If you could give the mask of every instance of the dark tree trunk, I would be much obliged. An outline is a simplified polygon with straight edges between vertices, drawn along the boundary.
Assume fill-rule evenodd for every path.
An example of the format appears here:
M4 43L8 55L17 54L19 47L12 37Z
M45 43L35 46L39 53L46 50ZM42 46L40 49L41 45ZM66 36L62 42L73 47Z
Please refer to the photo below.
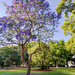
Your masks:
M41 69L44 70L45 69L43 60L42 62Z
M68 66L68 59L66 62L67 68Z
M44 70L44 65L43 66L42 64L41 69Z
M74 67L75 65L75 59L74 61Z
M31 67L29 65L27 68L27 74L25 75L30 75L30 73Z

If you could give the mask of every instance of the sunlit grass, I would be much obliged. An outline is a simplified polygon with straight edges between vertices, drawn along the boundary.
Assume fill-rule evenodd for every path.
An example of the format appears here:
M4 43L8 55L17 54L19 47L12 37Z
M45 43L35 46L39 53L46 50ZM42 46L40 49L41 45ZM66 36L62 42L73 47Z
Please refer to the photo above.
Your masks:
M75 68L67 68L63 67L65 68L52 68L50 69L54 71L31 71L31 74L35 74L46 75L75 75ZM0 69L0 75L15 75L26 74L27 70L26 68L22 68L18 69L8 70ZM32 69L34 69L33 67Z

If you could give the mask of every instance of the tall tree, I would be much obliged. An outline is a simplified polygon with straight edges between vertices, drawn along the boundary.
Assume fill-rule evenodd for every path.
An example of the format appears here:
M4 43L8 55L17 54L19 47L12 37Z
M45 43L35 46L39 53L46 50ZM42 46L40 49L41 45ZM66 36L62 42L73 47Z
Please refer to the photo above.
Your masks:
M56 9L56 10L58 13L62 13L64 10L64 14L66 18L65 20L64 18L64 22L62 26L61 27L63 30L65 35L72 34L70 35L75 35L75 0L61 0Z
M49 44L51 51L53 61L57 62L56 63L56 68L58 68L58 63L60 64L64 64L62 63L66 62L67 58L69 58L69 56L71 53L70 52L66 50L65 46L65 42L63 40L59 40L59 42L55 43L57 42L50 42Z
M29 64L31 60L32 55L36 53L39 49L36 49L33 53L29 54L27 51L27 46L26 48L27 43L33 39L36 39L37 41L37 36L38 36L37 32L40 28L41 31L43 31L45 27L47 31L48 29L50 32L54 32L53 31L56 26L57 22L60 18L60 14L58 13L56 16L55 12L51 12L51 10L48 2L44 0L13 0L12 5L13 6L8 6L8 5L4 3L5 6L7 11L6 14L7 12L7 16L1 17L0 20L0 44L1 44L5 46L10 44L19 46L19 50L16 50L21 56L22 59L27 68L27 75L30 75L30 70L31 66ZM27 54L29 58L28 61L25 60L24 55Z
M66 48L70 49L72 53L74 52L75 54L74 50L75 48L75 44L74 40L75 36L75 0L61 0L56 9L56 11L62 13L64 10L64 14L66 18L65 20L64 18L64 22L62 26L61 25L61 29L63 29L65 35L71 35L71 37L66 43ZM59 9L60 9L60 10L59 11Z
M41 41L40 42L40 48L42 48L41 50L32 56L32 60L35 64L36 66L40 66L40 69L44 69L49 68L51 56L49 47L48 46L48 45ZM29 48L29 53L31 53L37 49L35 48L39 48L39 45L37 41L36 43L38 45L36 45L30 49ZM35 42L33 43L34 44L35 44ZM43 48L42 47L43 45ZM31 44L32 44L32 43L31 43Z

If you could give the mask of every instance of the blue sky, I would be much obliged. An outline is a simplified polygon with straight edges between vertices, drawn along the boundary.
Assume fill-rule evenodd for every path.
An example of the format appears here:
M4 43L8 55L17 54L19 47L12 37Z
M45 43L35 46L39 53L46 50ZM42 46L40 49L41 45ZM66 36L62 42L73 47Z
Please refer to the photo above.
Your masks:
M64 15L62 13L62 17L59 22L60 22L60 23L56 29L59 31L57 32L55 32L54 37L53 36L52 40L57 40L64 39L62 40L66 41L71 37L69 36L65 36L62 29L60 29L60 26L64 24L63 23ZM0 17L7 15L5 14L6 10L7 9L3 6L2 2L4 2L9 5L11 5L11 2L14 0L0 0ZM61 0L45 0L48 1L49 5L50 4L52 11L55 11L55 9Z

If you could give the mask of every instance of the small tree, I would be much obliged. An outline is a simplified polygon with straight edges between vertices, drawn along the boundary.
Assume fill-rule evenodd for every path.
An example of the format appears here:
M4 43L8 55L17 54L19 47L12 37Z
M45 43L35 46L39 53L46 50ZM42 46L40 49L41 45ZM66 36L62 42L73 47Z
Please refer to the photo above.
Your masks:
M62 64L62 62L66 62L67 58L69 58L69 56L71 53L66 50L65 46L65 42L63 40L59 40L59 42L55 43L57 42L50 42L49 44L51 51L53 61L54 60L56 64L56 68L58 68L58 63Z
M26 46L29 41L31 42L31 40L36 39L37 41L37 36L38 36L37 32L40 28L41 32L43 28L43 31L45 27L47 31L47 29L51 31L49 32L53 32L54 27L55 29L55 24L57 24L58 19L59 21L60 15L61 14L57 14L56 16L55 12L52 13L48 2L44 0L13 0L12 5L13 6L9 6L4 3L5 7L6 5L7 13L6 11L7 15L7 16L0 18L0 37L1 35L0 40L1 44L5 46L10 44L15 45L17 45L19 48L19 50L16 50L21 56L22 59L27 68L27 75L30 75L30 70L31 66L29 64L31 60L32 55L36 53L39 49L36 49L33 53L29 54L27 51L27 47ZM28 61L25 60L24 55L27 54L29 58L28 57Z
M32 56L32 62L34 62L36 66L40 66L40 69L45 69L50 68L48 66L50 65L51 57L50 51L48 45L41 41L40 42L40 48L42 48L41 50ZM39 48L39 46L38 42L35 43L38 45L36 45L30 49L29 47L29 53L31 53L37 49L35 48ZM34 43L36 42L32 43L30 44L36 44ZM43 45L43 48L42 47Z
M21 63L22 65L22 61L20 56L16 51L12 51L12 46L9 45L9 46L4 47L0 48L0 62L3 61L4 62L4 66L9 67L14 64L14 65L18 66L19 64L19 67ZM18 47L14 46L15 49L18 49ZM11 63L12 63L12 64L11 65Z
M75 39L75 0L61 0L56 9L56 10L59 14L59 12L62 13L63 11L66 19L64 19L64 22L62 26L61 25L61 29L63 29L64 34L67 35L71 35L70 39L68 39L68 41L66 43L66 49L70 50L74 55L75 53L75 41L74 43Z

